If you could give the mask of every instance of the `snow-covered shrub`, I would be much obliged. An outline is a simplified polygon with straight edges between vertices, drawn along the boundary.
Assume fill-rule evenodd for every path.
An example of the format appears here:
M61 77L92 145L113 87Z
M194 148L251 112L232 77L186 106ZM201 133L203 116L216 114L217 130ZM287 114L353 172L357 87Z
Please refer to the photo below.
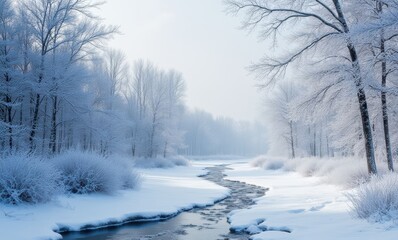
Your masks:
M283 170L288 171L297 171L297 168L300 163L301 165L301 159L287 159L286 158L285 163L283 167Z
M275 170L282 169L284 166L285 162L283 159L273 158L263 157L259 157L257 158L251 162L251 165L255 167L260 167L269 170Z
M282 169L286 171L295 171L300 173L305 176L313 176L319 169L320 165L319 163L320 159L314 158L303 158L287 159L275 158L263 156L254 160L251 165L255 167L260 167L269 170L273 170Z
M384 175L372 177L370 181L359 186L353 193L348 195L351 205L353 211L357 217L362 218L370 219L374 221L381 222L391 220L398 220L398 173L389 173Z
M0 160L0 201L7 204L36 203L40 203L50 201L55 194L62 192L62 188L59 184L60 175L49 162L25 155L12 155L14 156L9 156Z
M275 170L282 169L284 165L284 162L283 161L274 159L274 160L269 161L264 164L264 168L268 170Z
M139 176L133 169L132 165L127 160L120 157L114 156L107 158L97 154L77 151L71 151L54 158L54 166L61 172L62 180L67 192L78 194L85 194L97 192L111 194L120 189L132 189L137 187L139 183Z
M119 189L122 184L117 172L117 168L109 161L103 157L99 155L91 153L75 152L68 152L55 158L54 161L55 167L61 172L62 180L66 188L67 192L79 194L84 194L97 192L110 194Z
M185 166L189 165L189 161L185 158L180 156L174 156L176 157L162 158L158 157L154 158L137 158L133 161L135 161L135 167L142 168L171 168L177 166Z
M296 159L290 159L285 163L284 170L291 171L295 171L299 173L304 176L312 176L321 177L325 183L338 185L346 188L350 188L358 186L358 185L367 181L369 177L365 161L361 159L353 158L298 158ZM382 173L382 168L380 168Z
M329 158L324 160L323 160L318 169L316 173L318 177L319 175L320 177L325 176L327 176L336 169L337 165L336 167L337 163L339 166L341 163L335 161L337 160ZM343 164L344 166L346 165L344 164Z
M313 157L289 159L280 159L263 156L254 160L251 165L255 167L260 167L269 170L275 170L281 168L286 171L292 171L297 172L306 177L312 176L321 177L325 183L338 185L347 188L352 188L369 180L369 177L365 160L352 157L352 158L347 157L343 158L317 158ZM378 163L380 173L385 173L386 171L385 163Z
M256 167L262 168L264 164L265 161L267 160L266 157L261 156L259 157L258 157L252 161L250 163L251 166Z
M299 161L297 165L296 166L296 171L300 173L302 175L307 177L312 176L316 176L322 164L322 161L324 160L317 158L304 158L300 159L296 159L294 160Z
M369 176L366 164L361 164L357 161L352 160L352 161L343 162L343 161L334 162L335 165L329 172L325 173L326 181L328 183L334 184L349 188L357 187L357 186L366 182L369 180Z
M256 159L252 164L252 166L256 167L260 167L265 169L268 170L275 170L282 169L284 165L285 164L283 160L279 159L269 158L258 158L260 159Z
M108 160L111 162L116 169L117 174L120 179L122 186L121 184L122 189L135 189L139 184L141 180L139 174L134 170L132 161L123 157L119 156L110 156Z
M178 156L174 157L170 159L171 161L174 165L175 166L188 166L189 164L189 160L181 156Z

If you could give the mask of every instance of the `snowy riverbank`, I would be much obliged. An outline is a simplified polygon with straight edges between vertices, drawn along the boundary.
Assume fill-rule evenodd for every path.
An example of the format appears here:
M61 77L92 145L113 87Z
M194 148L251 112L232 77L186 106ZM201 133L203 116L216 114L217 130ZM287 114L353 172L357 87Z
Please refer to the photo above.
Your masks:
M114 195L108 196L99 194L62 196L55 201L46 204L15 206L0 204L0 226L2 226L2 238L9 240L45 239L61 239L61 235L55 232L63 229L76 230L84 228L94 228L111 224L116 225L125 221L140 218L158 219L162 216L169 216L189 208L208 205L228 195L229 190L196 176L206 173L204 167L220 164L229 164L226 178L260 186L269 189L265 196L257 199L257 204L248 209L234 210L229 216L232 228L238 231L247 231L251 233L253 240L318 239L328 240L343 239L356 239L360 240L374 239L395 240L398 235L398 226L391 222L382 224L369 222L355 218L350 212L347 198L345 194L349 191L335 185L325 184L320 177L303 177L298 173L279 170L266 170L252 166L247 160L194 161L192 166L169 169L141 169L143 182L139 190L121 191Z
M61 239L61 235L55 232L63 229L78 230L82 228L102 226L111 224L115 225L130 219L141 218L157 219L161 216L173 215L182 210L198 206L208 205L228 195L229 190L197 177L199 175L204 174L203 165L195 165L187 167L177 167L173 169L151 169L139 170L142 174L142 186L137 190L123 190L112 196L95 194L89 195L82 195L60 196L54 201L46 204L15 206L0 204L0 224L2 231L2 239L13 240L42 239Z
M245 229L253 233L252 239L259 240L279 240L292 239L296 240L313 239L333 240L338 239L370 239L377 239L392 240L398 237L398 227L388 223L384 224L370 223L365 220L356 219L351 215L348 200L345 195L346 191L334 185L323 184L319 177L304 177L297 173L278 170L265 170L254 167L247 163L229 165L233 170L226 171L227 179L240 181L269 188L265 196L258 199L256 205L249 209L233 211L230 215L229 219L233 228L237 230Z

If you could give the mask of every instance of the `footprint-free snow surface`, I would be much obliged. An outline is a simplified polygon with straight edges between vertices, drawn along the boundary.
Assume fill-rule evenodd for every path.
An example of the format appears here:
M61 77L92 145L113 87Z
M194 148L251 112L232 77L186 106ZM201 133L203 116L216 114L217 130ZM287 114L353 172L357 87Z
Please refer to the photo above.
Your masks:
M209 172L203 178L232 190L230 196L218 202L212 206L203 208L195 208L165 220L154 222L137 221L133 223L119 227L106 229L82 232L76 232L64 234L65 240L123 240L171 240L187 239L191 240L202 239L216 240L233 239L239 240L244 239L249 239L249 235L244 231L238 232L231 230L227 218L229 213L233 210L247 208L255 203L253 199L264 196L266 189L261 187L240 182L227 180L224 179L223 171L228 167L225 166L208 167Z

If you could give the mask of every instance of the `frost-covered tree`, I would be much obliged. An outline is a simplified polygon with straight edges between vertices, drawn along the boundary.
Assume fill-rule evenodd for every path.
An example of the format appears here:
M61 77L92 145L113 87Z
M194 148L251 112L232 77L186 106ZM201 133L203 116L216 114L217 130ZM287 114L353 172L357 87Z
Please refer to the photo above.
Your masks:
M292 118L291 113L291 106L297 94L297 88L293 87L291 82L279 84L274 90L276 90L266 100L267 117L268 117L270 122L272 122L272 128L277 129L277 131L270 131L276 136L272 138L272 143L277 145L281 144L285 149L290 149L290 154L288 155L292 158L296 158L296 149L297 145L296 141L297 137L297 122Z
M30 128L29 140L30 144L30 152L36 150L37 140L37 134L40 117L42 117L43 125L42 133L45 138L46 128L47 122L50 121L50 128L49 147L51 152L56 152L57 133L59 106L64 99L60 99L60 89L62 84L68 84L69 79L64 79L63 74L68 72L73 65L86 58L93 46L99 44L111 34L115 32L115 28L105 26L101 24L99 19L92 12L99 4L89 0L56 0L52 1L36 0L25 0L20 3L26 12L24 20L26 25L30 27L32 49L36 55L32 61L33 78L31 82L34 103L32 121ZM44 115L40 116L40 111L44 111ZM47 115L51 115L50 119L47 119Z
M12 6L12 1L4 0L0 2L0 109L1 119L0 123L1 145L4 151L13 151L16 146L16 141L15 137L22 131L23 126L20 121L17 121L16 113L21 109L24 85L21 69L18 68L21 62L21 57L18 44L18 33L19 29L17 15Z
M175 70L164 70L147 61L139 60L129 68L129 61L122 51L107 48L107 40L117 32L117 28L105 25L95 12L100 3L94 0L0 0L0 156L23 152L35 155L55 155L70 149L81 149L107 155L118 152L130 153L134 157L166 157L180 153L187 145L185 135L200 131L194 126L184 124L188 115L194 119L196 114L188 112L185 104L185 82L182 74ZM204 153L219 153L251 152L249 133L254 131L252 125L236 123L228 119L202 118L198 116L197 122L209 120L208 132L200 133L203 149L208 148ZM188 153L195 154L202 152L190 143L192 150ZM210 147L206 147L212 142L217 143Z
M174 70L165 71L158 68L152 63L148 61L139 60L134 63L132 76L126 81L123 84L122 96L128 104L127 111L131 119L129 139L131 139L131 151L134 156L143 156L151 158L160 155L167 156L165 155L176 153L179 147L183 145L182 140L183 133L179 128L179 118L184 109L184 104L183 97L185 93L185 84L181 74Z
M366 60L367 68L371 70L367 73L373 88L379 92L381 107L381 114L377 121L382 122L382 133L384 140L384 151L389 170L394 171L391 141L390 135L388 97L393 98L394 96L389 95L388 85L395 85L393 78L396 67L396 63L390 59L396 51L398 25L395 17L398 12L396 1L382 0L362 0L357 3L357 15L361 18L361 22L354 28L354 34L357 44L363 47L362 55Z
M345 2L338 0L327 1L321 0L308 1L304 0L287 0L277 1L255 0L228 0L227 4L232 12L237 13L243 12L246 17L243 26L248 29L260 29L261 37L271 39L277 44L285 44L287 35L294 36L297 40L289 46L288 51L276 53L270 57L264 57L259 63L252 66L252 70L258 73L260 78L264 79L263 85L268 86L283 76L286 70L292 63L297 62L300 58L312 56L314 60L313 63L327 61L334 58L337 63L344 63L342 70L347 73L343 80L352 89L351 96L355 96L359 111L362 131L362 138L365 148L368 170L372 174L377 173L374 149L374 144L366 89L369 85L364 79L358 48L352 36L352 27L358 22L353 10L353 2ZM333 83L315 95L321 96L334 87ZM336 70L336 68L330 68L329 73Z

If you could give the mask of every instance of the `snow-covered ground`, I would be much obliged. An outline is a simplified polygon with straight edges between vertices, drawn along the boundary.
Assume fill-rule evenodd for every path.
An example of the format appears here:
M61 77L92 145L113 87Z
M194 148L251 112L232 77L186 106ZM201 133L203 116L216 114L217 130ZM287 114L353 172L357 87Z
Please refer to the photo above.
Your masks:
M193 162L192 166L169 169L149 169L141 170L143 182L139 190L127 191L119 191L116 195L110 196L96 194L80 196L81 195L62 196L49 204L17 206L0 205L0 227L2 239L11 240L44 239L61 239L60 235L52 230L64 228L78 230L84 227L93 227L106 225L110 223L116 224L135 217L143 217L155 219L162 215L172 215L182 210L194 207L207 205L227 196L229 190L197 177L205 172L204 167L220 164L230 164L231 170L226 170L227 179L236 180L264 187L269 189L265 196L257 199L257 204L248 209L236 210L230 214L229 219L233 228L237 230L245 230L251 232L253 240L312 239L332 240L339 239L359 239L364 240L371 239L396 240L398 235L398 223L370 223L365 220L357 219L351 215L347 199L345 195L346 191L335 185L327 185L317 177L304 177L297 173L278 170L265 170L251 166L248 160L225 160L211 161L202 160Z
M291 172L265 170L253 167L246 163L230 165L233 170L226 171L227 179L240 181L269 188L265 196L258 199L256 205L249 209L233 211L229 217L233 228L240 230L245 229L255 234L251 237L255 240L281 240L292 239L297 240L320 239L325 240L348 239L375 240L373 239L394 240L398 238L398 224L390 223L381 224L369 222L355 218L351 215L345 191L336 186L324 184L318 177L303 177L297 173Z
M197 176L206 172L202 168L210 164L202 163L187 167L178 167L171 169L150 169L142 170L142 184L138 190L120 191L115 195L109 196L96 194L88 195L82 195L62 196L50 203L36 205L12 206L0 204L0 219L1 239L10 240L49 239L60 239L61 235L53 231L63 228L74 230L90 226L102 226L111 223L116 224L135 217L157 218L161 215L171 215L183 210L198 206L208 205L227 196L229 192L227 189L197 177Z

